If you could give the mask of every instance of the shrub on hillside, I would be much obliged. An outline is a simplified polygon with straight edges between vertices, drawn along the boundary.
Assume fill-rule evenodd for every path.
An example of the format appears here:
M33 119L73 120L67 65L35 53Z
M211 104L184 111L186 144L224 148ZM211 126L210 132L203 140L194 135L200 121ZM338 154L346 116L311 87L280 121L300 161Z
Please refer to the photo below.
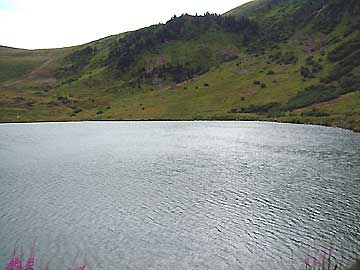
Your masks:
M360 40L356 39L352 39L338 46L334 49L328 53L328 60L332 62L338 61L343 59L352 54L358 50L360 50Z
M282 63L286 64L287 65L292 64L296 64L298 60L298 59L294 53L295 52L285 52L282 57Z
M281 107L281 104L277 102L273 102L265 104L261 105L250 105L250 106L246 108L242 108L242 111L240 112L249 113L255 113L262 114L267 113L273 111L279 111Z
M64 105L72 103L71 102L71 100L66 97L60 96L56 98L64 104Z
M270 55L269 56L269 60L270 58L271 62L274 62L278 64L287 64L285 65L293 64L297 63L298 59L295 54L296 53L288 51L284 53L283 53L280 51L276 51L276 52Z
M327 101L335 98L339 96L340 94L337 90L335 86L331 85L319 84L317 85L313 85L307 88L303 91L298 93L296 96L289 100L287 106L289 110L293 110L298 108L302 108L310 105L315 103Z
M312 78L314 77L309 69L310 68L304 67L306 66L301 66L300 70L300 74L305 78Z
M56 76L59 77L63 77L71 75L72 76L76 73L80 72L81 68L82 69L89 64L91 59L94 55L96 52L96 48L95 48L88 46L84 48L79 50L75 51L65 58L66 64L61 68L56 71Z
M360 65L360 50L348 56L336 64L334 68L331 70L327 77L328 80L331 81L339 80L342 77L349 74L356 67Z
M119 72L126 72L136 63L140 55L147 51L157 50L163 44L180 40L185 41L197 38L202 34L212 30L220 31L237 34L241 32L244 36L250 36L257 31L257 25L248 19L243 17L237 18L230 16L220 16L216 14L207 13L203 16L195 16L185 15L178 17L174 17L165 24L156 25L149 27L130 33L124 37L119 39L112 49L106 61L107 64ZM235 58L234 54L220 54L212 56L205 61L208 63L218 57L220 62L227 61Z
M316 117L320 117L329 116L329 114L321 111L319 109L313 108L311 110L307 110L301 113L303 114L300 115L305 116Z
M360 78L359 76L355 76L349 75L350 76L345 76L342 78L341 79L339 83L339 88L341 93L346 93L354 91L359 91L360 89Z

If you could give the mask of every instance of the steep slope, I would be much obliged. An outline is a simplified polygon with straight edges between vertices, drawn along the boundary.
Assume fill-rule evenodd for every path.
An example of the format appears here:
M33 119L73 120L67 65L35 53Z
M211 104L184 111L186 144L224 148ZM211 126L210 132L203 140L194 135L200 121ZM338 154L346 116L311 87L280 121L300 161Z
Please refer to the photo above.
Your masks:
M166 23L107 38L77 47L43 51L28 51L5 48L0 49L0 76L0 121L29 121L107 119L257 119L333 125L360 131L360 36L359 1L321 0L256 0L220 16L215 14L175 17Z

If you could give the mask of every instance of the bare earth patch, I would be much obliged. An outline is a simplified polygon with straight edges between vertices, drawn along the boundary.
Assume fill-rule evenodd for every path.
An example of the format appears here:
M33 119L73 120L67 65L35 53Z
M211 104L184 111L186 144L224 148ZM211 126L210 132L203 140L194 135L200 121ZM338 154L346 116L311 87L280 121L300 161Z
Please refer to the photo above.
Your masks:
M339 98L335 98L335 99L323 102L316 103L311 105L311 106L308 107L312 108L317 108L322 106L331 104L335 103L338 99Z

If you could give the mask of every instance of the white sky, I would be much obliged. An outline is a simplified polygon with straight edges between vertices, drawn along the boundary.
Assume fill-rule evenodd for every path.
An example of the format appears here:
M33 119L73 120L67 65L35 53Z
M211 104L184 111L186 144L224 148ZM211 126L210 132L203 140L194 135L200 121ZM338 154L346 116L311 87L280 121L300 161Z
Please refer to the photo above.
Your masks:
M107 36L141 28L169 20L174 15L179 15L183 13L196 14L202 14L208 11L212 13L223 13L251 0L125 0L23 0L0 0L0 45L29 49L62 47L83 44Z

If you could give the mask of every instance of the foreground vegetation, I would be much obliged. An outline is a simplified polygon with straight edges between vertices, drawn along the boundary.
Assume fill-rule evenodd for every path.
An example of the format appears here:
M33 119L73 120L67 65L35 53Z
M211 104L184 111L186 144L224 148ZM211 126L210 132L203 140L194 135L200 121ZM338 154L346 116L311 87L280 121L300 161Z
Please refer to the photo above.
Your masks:
M259 120L329 125L360 131L360 5L358 1L327 0L322 1L257 0L233 10L224 15L208 14L201 16L184 15L180 17L174 17L165 24L156 25L133 32L110 37L77 47L48 50L23 50L0 47L0 122L92 120Z
M306 257L304 261L305 265L305 270L338 270L343 269L338 262L334 254L333 247L331 243L329 250L325 252L322 255L319 259L315 258ZM6 270L35 270L35 242L34 242L31 249L30 256L25 263L24 258L24 252L22 246L19 251L16 248L16 244L11 258L4 268ZM346 269L353 270L360 270L360 260L356 260L355 264L354 264L349 268ZM79 265L81 266L77 267L66 268L66 270L84 270L87 268L84 263ZM41 270L42 268L46 270L50 268L48 263L44 265L40 262L39 269Z

